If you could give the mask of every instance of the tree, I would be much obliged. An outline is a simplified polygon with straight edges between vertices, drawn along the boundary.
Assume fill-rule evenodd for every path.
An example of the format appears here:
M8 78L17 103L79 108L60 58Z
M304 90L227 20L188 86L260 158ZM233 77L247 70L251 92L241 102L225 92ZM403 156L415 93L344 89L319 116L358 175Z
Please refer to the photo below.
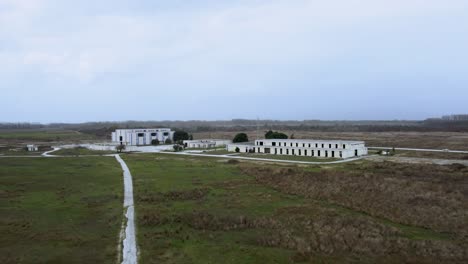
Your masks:
M153 139L151 142L151 145L159 145L160 143L161 142L157 139Z
M243 133L239 133L234 137L233 142L233 143L248 142L248 138L247 134Z
M286 134L279 132L275 131L274 133L272 130L270 130L265 134L265 138L268 139L288 139L288 136Z
M239 153L240 151L239 147L236 147L235 152Z
M193 140L193 135L191 133L189 136L189 140Z
M121 153L124 149L125 151L126 146L121 144L121 145L116 146L116 151Z
M165 141L165 144L171 144L174 142L169 138L168 137Z
M173 147L174 151L177 152L182 151L183 150L183 146L179 145L180 144L175 144Z
M176 142L180 143L184 140L188 140L189 138L189 134L187 132L183 131L175 131L174 134L173 138L174 142Z

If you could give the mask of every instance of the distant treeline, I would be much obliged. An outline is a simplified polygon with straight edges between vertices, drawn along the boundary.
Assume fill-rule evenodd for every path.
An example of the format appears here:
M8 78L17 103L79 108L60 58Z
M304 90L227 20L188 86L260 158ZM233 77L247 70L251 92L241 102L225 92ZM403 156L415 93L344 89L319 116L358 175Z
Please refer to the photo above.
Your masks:
M136 128L167 127L176 130L184 130L191 133L198 132L223 131L252 131L257 129L257 127L261 130L276 130L280 131L289 130L314 131L337 132L378 132L401 131L413 131L422 132L429 131L464 132L468 132L468 120L453 120L431 119L420 121L402 121L398 120L392 121L379 120L373 121L337 121L305 120L301 121L289 120L285 121L281 120L258 120L234 119L227 121L204 121L200 120L182 121L136 121L114 122L93 122L74 124L61 123L51 124L23 123L0 123L0 130L27 130L31 129L40 130L62 129L75 130L100 136L106 136L112 131L118 128Z

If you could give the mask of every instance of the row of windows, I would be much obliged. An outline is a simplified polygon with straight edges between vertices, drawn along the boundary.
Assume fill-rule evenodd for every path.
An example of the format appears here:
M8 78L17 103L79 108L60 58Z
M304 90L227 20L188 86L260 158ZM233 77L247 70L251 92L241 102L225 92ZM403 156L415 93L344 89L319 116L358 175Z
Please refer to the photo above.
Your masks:
M301 149L291 149L273 148L274 152L271 154L288 155L309 156L313 156L322 157L322 153L324 158L325 157L331 157L333 158L338 157L342 158L342 151L332 151L324 150L323 152L320 150L315 151L313 150L308 151L307 149L302 151ZM270 148L265 148L264 153L268 154L272 153ZM257 151L259 153L261 153L261 150L258 146ZM357 149L355 155L357 156Z
M296 142L296 143L291 142L289 143L290 147L307 147L312 148L315 144L315 148L319 148L321 145L321 148L325 148L327 147L331 149L333 147L337 149L339 148L339 144L334 144L328 143L330 144L320 143L322 144L317 143L313 144L314 143L300 143ZM287 142L272 142L272 146L287 146ZM263 141L258 141L257 144L258 145L262 146L264 145ZM346 144L343 144L341 148L346 149Z

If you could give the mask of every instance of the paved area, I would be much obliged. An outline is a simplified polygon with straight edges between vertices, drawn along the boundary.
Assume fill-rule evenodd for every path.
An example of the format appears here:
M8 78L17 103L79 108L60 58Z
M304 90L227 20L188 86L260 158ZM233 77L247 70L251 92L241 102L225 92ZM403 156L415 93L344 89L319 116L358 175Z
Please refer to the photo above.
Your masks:
M122 264L137 264L137 256L136 237L135 230L134 209L133 186L132 180L132 176L128 167L124 161L119 155L114 155L116 159L120 164L122 168L124 177L124 210L126 210L125 217L126 215L126 224L123 241L122 240L123 247L122 251L123 253L122 260Z

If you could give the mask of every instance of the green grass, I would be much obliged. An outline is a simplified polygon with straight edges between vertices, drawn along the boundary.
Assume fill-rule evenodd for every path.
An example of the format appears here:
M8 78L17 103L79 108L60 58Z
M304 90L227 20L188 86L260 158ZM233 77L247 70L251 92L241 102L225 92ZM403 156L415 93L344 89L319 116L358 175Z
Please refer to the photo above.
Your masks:
M107 157L85 158L0 158L0 263L115 263L118 255L117 247L122 219L123 210L122 206L123 194L122 172L114 158Z
M72 140L88 140L95 139L95 136L88 134L84 134L77 131L67 130L43 131L10 131L0 131L0 140L6 141L11 140L17 140L40 141L45 141L49 142L51 141Z
M114 151L107 151L93 150L82 147L78 147L74 148L69 148L61 149L50 154L55 155L75 155L73 156L80 155L98 155L115 154L118 152Z
M208 212L219 217L237 215L252 217L271 216L277 208L297 205L303 203L303 198L283 194L254 183L251 178L241 173L236 166L220 163L218 159L181 158L160 154L158 155L129 155L124 157L134 177L134 186L137 220L137 237L142 263L283 263L287 263L295 252L290 250L256 246L251 244L261 230L229 231L218 231L206 232L202 230L191 229L184 225L173 223L155 226L144 224L142 218L156 214L171 216L189 214L194 211L201 212ZM178 200L163 202L146 202L141 199L150 197L157 198L162 194L174 191L182 192L191 190L195 188L205 188L209 189L207 196L201 201L196 199Z

